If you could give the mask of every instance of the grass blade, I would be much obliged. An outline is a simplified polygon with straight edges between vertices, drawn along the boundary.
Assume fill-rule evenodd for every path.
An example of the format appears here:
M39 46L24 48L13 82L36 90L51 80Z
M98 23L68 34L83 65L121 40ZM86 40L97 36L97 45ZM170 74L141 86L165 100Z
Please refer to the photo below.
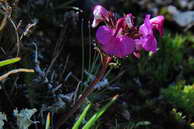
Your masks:
M2 61L0 61L0 67L11 64L15 63L21 60L21 58L17 57L15 58L9 59Z
M92 104L88 104L86 108L84 110L80 116L81 117L77 120L72 129L79 129L79 125L80 126L88 111Z
M91 117L93 118L89 118L91 119L86 123L82 129L91 129L91 128L95 123L103 114L115 101L118 97L118 95L117 95L113 97L109 103L108 103L103 107L96 113Z
M45 129L49 129L50 128L51 118L51 114L52 113L48 112L47 117Z

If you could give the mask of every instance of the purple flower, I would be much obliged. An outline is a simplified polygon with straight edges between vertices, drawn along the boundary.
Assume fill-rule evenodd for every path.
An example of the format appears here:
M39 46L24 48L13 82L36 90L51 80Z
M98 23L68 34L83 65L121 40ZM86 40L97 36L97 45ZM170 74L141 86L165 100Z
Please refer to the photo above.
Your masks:
M100 27L99 27L96 33L96 37L99 43L100 44L103 51L108 54L114 56L121 58L127 56L132 53L135 49L135 44L134 40L130 38L127 36L120 34L120 30L118 31L114 29L112 29L106 26L102 26Z
M156 40L154 35L153 32L153 26L150 21L150 15L146 15L145 19L144 20L144 24L140 26L139 31L139 32L142 36L140 38L136 40L136 45L137 43L136 47L136 49L138 45L138 47L140 48L138 49L143 48L147 51L149 51L156 52L157 48L157 40Z
M99 23L104 21L107 20L108 20L109 15L109 11L108 11L103 7L100 5L96 5L94 8L93 12L94 18L92 25L93 29L94 28L97 26L98 26Z
M97 29L96 36L97 40L100 45L102 50L107 54L113 56L115 56L121 58L133 53L138 59L141 55L140 50L144 49L144 50L153 52L154 54L157 50L157 41L154 35L153 29L154 31L154 29L160 32L160 36L162 36L164 32L163 27L164 21L164 17L162 16L158 16L151 19L150 20L150 15L146 15L144 22L139 28L135 26L134 25L134 16L130 13L121 18L119 18L116 22L116 19L112 13L106 10L106 9L99 5L95 6L93 13L94 15L94 21L93 19L92 27L96 27L100 22L103 22L107 25L101 26Z

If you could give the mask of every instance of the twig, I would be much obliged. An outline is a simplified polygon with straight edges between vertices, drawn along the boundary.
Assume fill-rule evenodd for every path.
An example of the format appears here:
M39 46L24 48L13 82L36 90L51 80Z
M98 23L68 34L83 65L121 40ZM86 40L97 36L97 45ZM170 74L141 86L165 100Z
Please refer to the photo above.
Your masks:
M28 24L25 29L25 30L20 37L20 42L22 40L24 36L25 36L30 32L31 28L32 28L37 25L38 21L39 20L34 19L34 20L32 24ZM17 26L17 30L21 24L21 19Z
M66 32L66 25L65 28L62 30L61 30L59 38L56 44L56 46L54 52L54 57L51 62L47 70L46 71L45 76L46 78L48 74L51 70L51 69L59 56L61 53L63 49L63 45L64 46L62 43L64 38L64 36Z
M1 46L0 49L4 55L7 55L5 51Z
M108 83L112 83L121 77L125 72L126 71L121 71L116 77L109 81L111 82Z
M70 55L69 54L66 58L65 65L64 65L62 73L59 75L59 81L60 83L63 79L64 74L66 70L69 60Z
M22 68L18 69L12 70L1 76L0 77L0 81L1 81L7 78L9 75L21 72L34 72L34 70L32 69L27 69Z
M77 97L78 92L80 85L82 82L80 80L77 85L76 89L74 93L73 100L73 106L75 104Z
M88 21L88 25L89 33L89 65L88 70L90 70L91 64L91 59L92 55L91 57L92 53L92 45L91 32L91 25L90 21Z
M6 13L1 23L0 27L0 31L2 31L5 26L6 25L8 16L7 17Z
M20 40L18 32L18 30L15 24L11 18L12 17L8 17L8 19L13 26L14 30L15 30L16 38L17 54L17 57L19 55L20 47Z
M65 81L66 81L70 78L68 77L71 77L77 81L77 82L81 82L82 81L71 72L69 72L66 76L64 80Z
M83 81L84 75L84 70L85 68L84 69L85 61L85 57L84 59L85 55L85 50L84 46L85 48L84 43L84 27L83 29L84 25L84 19L82 19L81 28L81 35L82 41L81 39L82 45L82 68L81 81Z

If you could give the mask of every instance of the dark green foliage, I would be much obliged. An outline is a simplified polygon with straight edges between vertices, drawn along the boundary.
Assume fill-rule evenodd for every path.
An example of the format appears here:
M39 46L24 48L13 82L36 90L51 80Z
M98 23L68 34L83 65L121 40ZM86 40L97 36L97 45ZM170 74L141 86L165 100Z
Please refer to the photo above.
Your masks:
M174 107L170 113L174 118L176 121L183 121L184 120L186 116L184 116L182 112L178 112Z
M183 59L184 51L184 44L186 40L183 36L179 35L177 35L173 36L169 34L167 35L166 35L160 40L158 53L152 56L150 56L148 55L143 57L138 64L138 67L140 75L147 76L147 78L150 77L149 79L153 79L150 81L164 82L168 82L172 80L174 76L173 74L176 72L178 72L180 64Z
M162 94L168 102L172 104L181 109L189 114L193 114L191 115L194 116L194 87L193 85L184 85L178 84L176 85L172 85L167 88L162 90Z
M28 87L27 91L27 95L26 95L29 100L30 104L34 107L39 107L39 109L42 105L43 104L48 104L53 102L54 98L53 99L52 94L49 90L47 84L41 83L43 84L34 84Z
M141 54L141 58L139 59L129 58L131 62L127 62L126 67L129 71L127 77L131 77L139 78L141 83L145 86L149 88L162 87L166 86L170 83L179 78L186 80L192 81L192 79L185 76L185 75L189 76L192 71L193 67L192 63L194 63L192 55L193 48L191 47L193 43L192 39L190 34L182 35L178 34L174 35L167 33L163 37L159 39L158 43L158 47L159 49L156 54L146 52L142 53ZM189 53L187 52L192 51Z

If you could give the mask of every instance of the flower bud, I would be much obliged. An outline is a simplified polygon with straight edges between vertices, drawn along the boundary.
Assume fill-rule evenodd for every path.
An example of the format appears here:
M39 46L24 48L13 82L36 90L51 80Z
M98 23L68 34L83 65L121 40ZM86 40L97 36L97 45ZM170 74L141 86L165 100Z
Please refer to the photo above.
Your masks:
M106 20L108 17L109 12L103 7L100 5L96 5L93 11L94 19L92 25L93 29L94 28L97 26L98 26L99 23Z
M125 22L129 29L133 27L133 17L132 19L133 15L130 13L126 15L125 18Z
M164 23L164 16L159 16L155 17L151 19L150 20L151 25L152 23L153 28L154 28L159 31L161 37L162 35L163 37L164 31L163 25Z

